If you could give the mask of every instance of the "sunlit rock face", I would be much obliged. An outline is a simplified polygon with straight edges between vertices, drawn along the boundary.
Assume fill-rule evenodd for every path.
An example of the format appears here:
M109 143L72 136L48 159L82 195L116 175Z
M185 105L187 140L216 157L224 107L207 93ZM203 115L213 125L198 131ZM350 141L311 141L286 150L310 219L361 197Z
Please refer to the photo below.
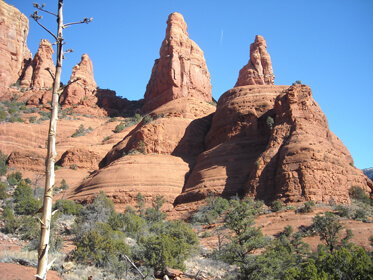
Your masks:
M152 70L152 73L145 92L143 112L149 112L162 105L174 99L185 97L191 97L210 102L212 101L210 75L206 63L203 52L195 42L190 39L187 30L187 26L182 15L178 13L173 13L168 17L166 35L160 50L160 58L156 60Z
M261 36L257 35L254 42L250 46L250 59L247 65L246 65L240 70L238 79L236 83L235 87L249 85L273 85L275 77L273 73L272 63L270 56L267 51L267 47L265 39Z

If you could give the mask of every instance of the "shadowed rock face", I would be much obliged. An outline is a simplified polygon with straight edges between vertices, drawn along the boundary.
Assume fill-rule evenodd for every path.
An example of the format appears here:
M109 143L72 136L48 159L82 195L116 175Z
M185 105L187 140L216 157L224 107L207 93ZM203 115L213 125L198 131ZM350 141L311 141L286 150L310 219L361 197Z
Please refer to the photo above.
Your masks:
M39 45L38 53L36 53L32 63L34 69L32 79L32 88L49 88L53 86L54 81L51 72L54 76L55 72L55 67L52 56L54 52L53 48L51 44L48 40L42 39Z
M160 58L156 60L152 70L152 73L145 92L143 112L149 112L162 105L174 99L185 97L193 97L208 102L212 102L210 75L207 68L203 52L195 42L189 39L187 31L187 26L182 15L178 13L173 13L168 17L166 35L160 50Z
M273 73L272 65L270 56L267 51L267 47L265 39L261 36L257 35L254 42L250 46L250 59L247 65L246 65L240 70L238 79L236 83L235 87L249 85L273 85L275 77Z
M13 83L16 83L24 68L26 63L30 63L32 56L26 44L29 27L29 23L28 18L19 11L19 10L3 1L0 1L0 94Z

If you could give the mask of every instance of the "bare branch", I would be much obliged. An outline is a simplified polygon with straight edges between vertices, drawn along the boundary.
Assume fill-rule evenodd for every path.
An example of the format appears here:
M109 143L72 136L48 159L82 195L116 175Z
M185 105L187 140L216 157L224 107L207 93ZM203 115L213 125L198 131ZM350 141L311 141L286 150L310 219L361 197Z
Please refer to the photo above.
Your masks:
M63 28L65 28L71 25L80 24L86 23L86 24L90 23L93 19L92 17L90 18L85 18L82 20L78 22L75 22L64 24Z
M51 35L56 39L54 40L57 40L57 36L55 35L48 29L39 22L39 19L42 19L42 16L38 16L38 12L36 10L33 15L32 13L30 16L30 17L34 19L39 25Z
M38 9L44 12L48 13L57 17L57 16L56 14L43 9L45 6L45 4L43 4L41 5L37 3L33 3L33 6Z

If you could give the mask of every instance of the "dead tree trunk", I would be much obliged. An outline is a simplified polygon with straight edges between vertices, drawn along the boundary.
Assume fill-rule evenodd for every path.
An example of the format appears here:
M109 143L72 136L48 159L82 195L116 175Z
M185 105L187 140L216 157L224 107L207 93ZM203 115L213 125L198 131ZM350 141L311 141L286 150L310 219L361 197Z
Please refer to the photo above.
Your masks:
M63 13L62 15L63 0L59 0L57 19L58 27L56 39L57 45L57 57L52 96L51 111L51 115L49 127L46 166L46 174L45 189L41 222L41 232L38 253L38 265L36 279L46 279L47 272L53 261L48 264L48 256L50 233L50 224L52 216L52 206L53 202L52 199L55 180L54 167L57 154L56 149L56 134L58 115L58 107L60 83L63 55L63 39L62 35L63 25Z

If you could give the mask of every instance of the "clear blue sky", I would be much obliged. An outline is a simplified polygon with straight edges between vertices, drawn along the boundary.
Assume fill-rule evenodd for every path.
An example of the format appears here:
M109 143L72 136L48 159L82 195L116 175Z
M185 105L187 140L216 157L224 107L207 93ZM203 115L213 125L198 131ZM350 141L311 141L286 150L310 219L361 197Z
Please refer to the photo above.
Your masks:
M133 100L142 99L144 94L154 61L159 57L159 49L164 38L167 18L170 13L177 12L182 13L188 26L189 37L196 42L204 52L213 88L213 96L216 100L227 90L233 87L237 79L239 70L246 64L249 58L249 47L258 33L266 39L276 77L275 84L289 85L298 79L312 88L314 98L328 118L330 129L340 138L350 151L358 168L373 167L372 128L372 111L373 97L371 84L373 71L373 0L302 0L289 1L285 0L241 1L166 0L122 1L81 0L77 1L65 0L64 11L64 19L65 23L88 17L94 17L92 24L73 26L65 29L66 48L73 48L75 52L66 56L63 69L63 82L67 82L71 74L72 67L79 62L82 53L88 53L93 62L95 79L99 87L115 90L118 95ZM30 29L28 41L29 48L34 55L37 50L39 41L43 38L52 39L30 19ZM35 0L5 0L29 16L34 10L32 4ZM46 0L46 8L57 11L57 0ZM49 16L44 15L45 24L56 30L54 19L48 20Z

